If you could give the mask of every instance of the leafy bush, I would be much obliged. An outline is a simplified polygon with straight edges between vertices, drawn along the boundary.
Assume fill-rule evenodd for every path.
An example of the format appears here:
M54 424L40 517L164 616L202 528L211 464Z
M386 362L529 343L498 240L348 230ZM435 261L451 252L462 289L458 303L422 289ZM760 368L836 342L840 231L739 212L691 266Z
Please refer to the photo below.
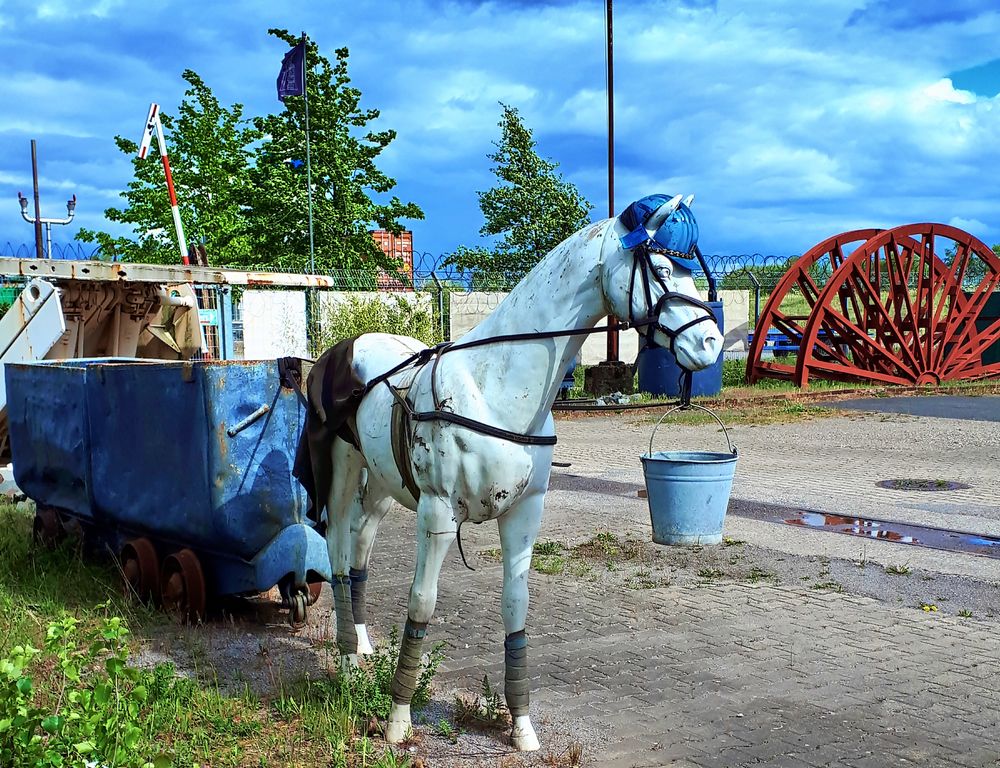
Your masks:
M367 299L351 296L344 302L331 306L320 319L320 327L314 343L315 352L319 353L340 341L367 333L388 333L413 337L429 345L437 343L440 334L434 322L433 312L430 305L395 295Z
M127 629L120 617L103 618L95 628L82 628L79 620L69 615L48 624L43 652L29 645L14 646L0 662L0 754L4 755L6 768L102 765L151 767L168 762L161 757L151 761L144 716L149 693L147 685L149 674L128 666ZM47 669L62 679L47 689L61 691L55 701L46 701L35 689L33 675L44 674Z

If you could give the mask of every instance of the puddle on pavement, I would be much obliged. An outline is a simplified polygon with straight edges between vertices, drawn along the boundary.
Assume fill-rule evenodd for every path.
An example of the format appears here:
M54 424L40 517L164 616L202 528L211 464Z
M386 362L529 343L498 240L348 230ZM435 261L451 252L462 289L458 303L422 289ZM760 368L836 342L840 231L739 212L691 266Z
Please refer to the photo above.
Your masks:
M853 517L806 511L796 511L788 517L789 510L785 509L780 522L855 536L882 540L996 558L1000 558L1000 538L965 532L871 518Z
M831 514L745 500L731 499L727 513L731 515L810 528L860 537L1000 559L1000 538L987 535L879 519ZM642 495L643 486L639 484L571 474L553 472L550 477L549 490L577 491L633 498Z

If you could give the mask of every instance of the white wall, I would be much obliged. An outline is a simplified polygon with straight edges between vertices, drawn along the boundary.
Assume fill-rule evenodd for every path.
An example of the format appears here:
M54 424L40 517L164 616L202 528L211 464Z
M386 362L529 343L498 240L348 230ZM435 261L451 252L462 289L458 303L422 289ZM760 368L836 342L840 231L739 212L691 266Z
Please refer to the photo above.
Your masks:
M248 289L243 292L242 299L243 334L244 338L243 359L270 359L286 356L308 357L305 291L299 290L264 290Z
M243 292L244 359L267 359L287 355L308 356L305 291L299 290L259 290L249 289ZM450 339L456 340L480 323L503 301L507 294L503 292L450 293ZM728 354L746 351L751 297L748 291L727 290L718 292L723 303L725 340L724 349ZM343 302L352 297L365 301L376 299L390 302L395 294L388 292L351 292L319 291L318 296L321 318L326 308ZM607 333L595 333L586 338L582 351L583 365L595 365L607 358ZM619 359L631 363L636 359L639 347L638 333L631 330L619 333ZM429 311L435 298L429 293L405 292L398 294L410 302L426 303Z
M450 340L456 340L476 326L490 314L503 300L508 294L504 292L471 292L467 293L453 292L448 295L450 302Z

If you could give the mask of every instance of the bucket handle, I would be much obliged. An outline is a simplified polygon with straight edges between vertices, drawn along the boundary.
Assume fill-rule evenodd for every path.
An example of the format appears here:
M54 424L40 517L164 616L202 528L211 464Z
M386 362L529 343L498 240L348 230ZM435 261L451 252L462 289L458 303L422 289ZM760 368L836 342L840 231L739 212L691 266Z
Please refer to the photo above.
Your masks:
M687 410L696 409L702 411L711 415L722 428L730 451L735 457L737 454L737 448L733 446L726 427L719 417L710 409L692 403L676 405L662 415L655 426L650 438L648 455L652 457L653 451L653 442L656 432L666 417L679 410Z

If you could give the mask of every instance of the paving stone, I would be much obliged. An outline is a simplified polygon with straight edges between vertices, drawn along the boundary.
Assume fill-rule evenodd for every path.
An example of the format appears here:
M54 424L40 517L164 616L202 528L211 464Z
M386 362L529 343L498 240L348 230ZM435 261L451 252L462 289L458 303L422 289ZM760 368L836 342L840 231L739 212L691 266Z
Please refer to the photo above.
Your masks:
M567 574L548 576L532 573L528 625L533 717L573 722L581 730L610 734L606 744L586 752L591 764L616 768L658 766L733 768L740 766L918 766L968 768L1000 765L1000 635L995 624L893 606L860 596L787 585L712 582L697 587L667 586L643 591L606 587ZM982 483L991 464L967 449L948 454L904 425L899 433L918 438L916 452L867 449L863 424L741 431L741 464L734 489L745 498L795 500L804 506L833 499L854 513L872 509L875 479L926 475L977 482L964 499L987 517L1000 520L1000 483ZM499 614L501 569L494 563L467 572L454 550L446 560L431 637L449 644L436 684L478 691L484 673L502 689L503 626ZM641 483L637 459L649 425L586 419L560 423L557 459L573 461L572 473L607 474L616 461ZM369 588L374 635L403 624L412 559L413 515L389 515L380 532ZM633 525L643 511L632 499L612 499L613 515L588 509L577 492L550 492L541 538L572 542L587 541L598 524ZM469 533L466 553L496 547L495 527L483 526ZM682 427L670 439L712 439L706 429ZM831 448L823 430L838 437ZM925 502L914 496L911 509Z

